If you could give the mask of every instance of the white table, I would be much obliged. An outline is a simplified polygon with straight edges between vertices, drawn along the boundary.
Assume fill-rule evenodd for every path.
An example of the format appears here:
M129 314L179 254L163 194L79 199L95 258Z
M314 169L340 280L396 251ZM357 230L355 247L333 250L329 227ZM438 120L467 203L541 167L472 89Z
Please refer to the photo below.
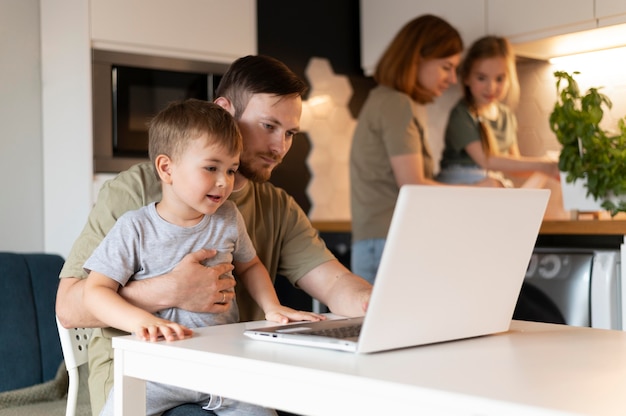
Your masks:
M581 415L626 415L626 332L517 321L513 321L510 332L465 340L368 355L362 355L250 340L242 335L243 328L262 325L266 322L245 323L198 329L194 337L183 341L150 343L128 336L114 338L116 415L145 415L145 380L157 381L216 394L304 415L400 415L413 414L436 415Z

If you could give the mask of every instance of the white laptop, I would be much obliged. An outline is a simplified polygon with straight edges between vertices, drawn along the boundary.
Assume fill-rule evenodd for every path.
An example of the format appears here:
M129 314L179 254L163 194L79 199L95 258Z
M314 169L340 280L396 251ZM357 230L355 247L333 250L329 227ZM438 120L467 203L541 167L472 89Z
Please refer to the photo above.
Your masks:
M509 327L549 197L549 191L541 189L506 189L471 187L410 185L402 187L399 194L366 317L290 324L245 330L245 335L260 340L368 353L461 339L508 331ZM328 327L362 324L359 336L324 336Z

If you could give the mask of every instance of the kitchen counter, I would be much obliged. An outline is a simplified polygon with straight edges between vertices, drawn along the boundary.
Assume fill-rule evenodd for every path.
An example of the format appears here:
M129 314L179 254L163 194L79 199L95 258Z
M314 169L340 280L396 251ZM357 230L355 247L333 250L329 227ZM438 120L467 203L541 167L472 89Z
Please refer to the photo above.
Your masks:
M626 219L621 218L619 219L601 219L579 220L547 220L542 223L539 233L541 235L626 235Z
M545 220L542 224L539 233L541 235L626 235L626 217L620 216L616 219L562 220ZM313 225L318 231L326 233L349 233L351 230L351 221L313 221Z
M312 221L312 226L320 232L327 233L351 233L351 221Z

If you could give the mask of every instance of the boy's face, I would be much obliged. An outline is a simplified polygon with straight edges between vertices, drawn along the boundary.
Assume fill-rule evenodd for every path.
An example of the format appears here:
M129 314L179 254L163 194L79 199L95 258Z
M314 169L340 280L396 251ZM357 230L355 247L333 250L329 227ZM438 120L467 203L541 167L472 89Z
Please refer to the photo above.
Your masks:
M293 137L299 130L302 107L302 99L299 95L279 96L268 94L256 94L252 96L238 122L243 138L243 151L241 155L241 165L239 171L244 177L256 182L265 182L270 178L272 171L282 160L292 145Z
M203 136L192 140L180 156L171 163L171 186L174 196L172 201L183 215L191 217L194 212L210 215L214 213L227 199L233 190L235 175L239 165L239 154L230 155L220 146L212 143L206 132Z

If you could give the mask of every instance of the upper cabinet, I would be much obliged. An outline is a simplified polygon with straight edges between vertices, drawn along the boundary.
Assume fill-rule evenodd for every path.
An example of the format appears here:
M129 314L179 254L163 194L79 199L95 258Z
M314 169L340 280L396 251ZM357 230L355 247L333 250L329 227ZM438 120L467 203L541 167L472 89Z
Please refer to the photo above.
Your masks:
M501 0L486 0L487 14L487 32L508 37L518 55L538 59L542 59L622 46L626 45L626 25L619 25L626 22L626 3L622 0L528 0L524 2L505 2Z
M596 24L594 12L594 0L532 0L516 1L486 0L487 33L508 37L513 43L526 41L573 32L595 28Z
M257 53L256 0L250 0L102 0L90 0L90 24L92 47L101 49L186 58L228 63L239 57Z
M600 27L618 24L626 23L626 2L623 0L595 0L595 15L598 20L598 24Z
M406 22L422 14L432 14L437 15L445 19L459 31L466 45L485 34L485 23L484 0L424 0L417 2L413 0L360 0L361 14L361 63L366 75L371 75L379 58L393 37Z

